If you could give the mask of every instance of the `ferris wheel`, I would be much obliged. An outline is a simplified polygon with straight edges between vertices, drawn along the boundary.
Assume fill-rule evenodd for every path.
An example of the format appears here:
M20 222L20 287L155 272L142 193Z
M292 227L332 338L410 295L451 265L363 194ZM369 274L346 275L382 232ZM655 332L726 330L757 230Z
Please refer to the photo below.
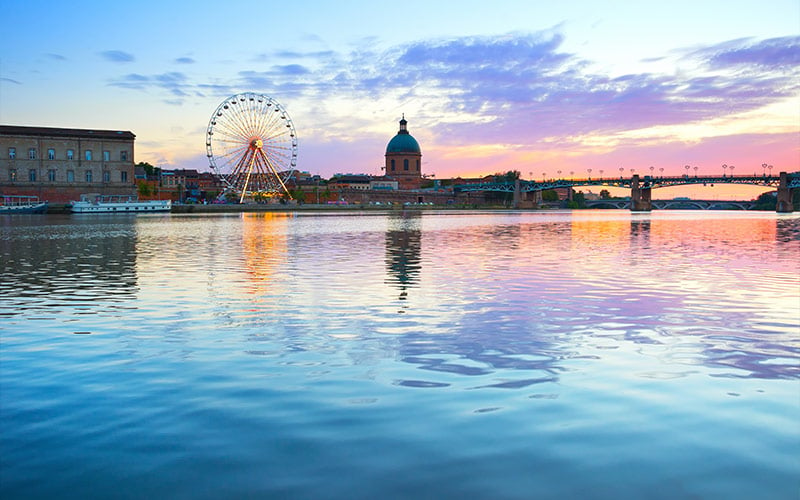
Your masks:
M234 95L223 101L213 113L208 125L206 137L206 147L210 165L223 182L227 191L237 193L240 204L247 198L290 196L286 184L296 168L297 138L293 122L283 106L269 96L248 92Z

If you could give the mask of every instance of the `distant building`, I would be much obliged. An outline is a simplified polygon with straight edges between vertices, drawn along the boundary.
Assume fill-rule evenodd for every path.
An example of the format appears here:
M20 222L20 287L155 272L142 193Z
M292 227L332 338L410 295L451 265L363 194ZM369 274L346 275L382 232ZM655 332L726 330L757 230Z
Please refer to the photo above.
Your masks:
M392 138L387 146L385 156L385 175L396 179L400 189L418 189L422 183L421 160L421 150L417 140L407 131L407 122L403 116L399 122L400 126L397 135Z
M82 193L121 194L129 195L135 193L133 156L135 135L129 131L93 130L0 125L0 192L7 195L32 195L53 203L66 203L79 199Z

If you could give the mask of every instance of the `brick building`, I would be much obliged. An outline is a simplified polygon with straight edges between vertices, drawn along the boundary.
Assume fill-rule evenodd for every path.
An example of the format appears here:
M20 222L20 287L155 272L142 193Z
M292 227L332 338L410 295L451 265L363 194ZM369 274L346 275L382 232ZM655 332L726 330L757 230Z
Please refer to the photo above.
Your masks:
M135 136L131 131L72 129L0 125L0 193L7 195L30 195L54 203L66 203L80 199L81 194L90 193L131 195L135 193L133 156Z
M400 126L398 133L390 140L387 146L385 156L385 175L398 181L399 189L418 189L422 184L421 161L421 150L417 140L407 131L407 122L403 116L399 122Z

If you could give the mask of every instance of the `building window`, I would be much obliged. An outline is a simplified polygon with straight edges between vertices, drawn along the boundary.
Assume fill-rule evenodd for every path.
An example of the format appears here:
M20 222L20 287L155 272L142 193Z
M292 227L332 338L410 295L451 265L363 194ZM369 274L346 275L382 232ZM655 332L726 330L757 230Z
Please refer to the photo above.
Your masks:
M48 181L53 182L57 181L56 180L56 170L52 169L49 169L48 172Z
M34 160L36 159L36 149L34 148L30 148L29 151L29 159Z
M128 159L128 152L126 151L121 151L120 154L120 160L123 161L127 161Z
M67 170L67 182L73 182L75 181L75 177L74 170Z
M55 149L51 148L49 149L48 150L48 159L51 160L55 160Z
M420 170L420 161L418 158L416 161L416 169L418 173Z
M103 172L103 182L106 183L110 182L110 172L106 170L104 171Z
M85 179L87 183L91 183L92 181L92 171L90 170L86 170L85 175Z
M29 172L29 181L31 182L35 182L36 180L36 173L37 173L36 169L30 169Z
M9 172L9 181L13 182L16 181L17 177L17 173L16 169L10 169Z
M92 159L92 151L90 150L86 150L85 153L85 158L87 161L91 161Z
M103 151L103 161L107 161L106 162L110 161L110 152L108 151Z
M66 156L68 161L69 160L74 160L74 150L72 149L67 149Z
M409 170L409 161L408 159L404 159L404 170L407 171Z
M121 182L127 182L128 178L127 173L127 171L121 171L120 174L120 178Z
M395 161L393 158L391 161L391 171L395 171Z
M16 157L16 148L14 147L9 147L8 150L8 155L9 159L15 159Z

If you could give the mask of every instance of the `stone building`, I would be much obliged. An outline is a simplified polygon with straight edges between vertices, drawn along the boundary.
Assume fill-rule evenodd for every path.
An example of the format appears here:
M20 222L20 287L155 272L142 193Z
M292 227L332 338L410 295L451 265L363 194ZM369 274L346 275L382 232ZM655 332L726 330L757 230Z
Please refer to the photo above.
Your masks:
M421 151L417 140L407 131L407 122L403 116L399 122L400 126L397 135L392 138L387 146L385 156L385 176L397 179L400 189L418 189L422 183L421 160Z
M91 130L0 125L0 193L7 195L32 195L53 203L66 203L79 199L82 193L118 194L125 195L135 194L134 171L134 147L135 135L129 131Z

